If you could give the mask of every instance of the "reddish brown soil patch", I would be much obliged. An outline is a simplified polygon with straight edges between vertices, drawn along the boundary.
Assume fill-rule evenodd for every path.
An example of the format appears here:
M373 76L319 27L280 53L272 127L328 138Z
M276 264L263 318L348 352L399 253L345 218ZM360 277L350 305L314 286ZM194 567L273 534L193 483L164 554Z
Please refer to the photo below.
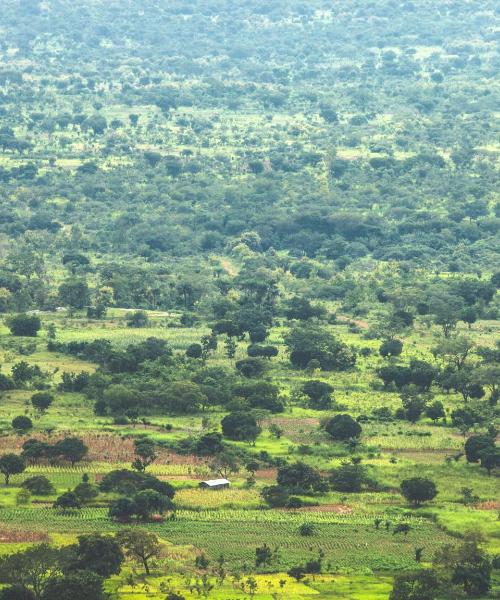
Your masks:
M39 532L10 529L0 526L0 543L21 543L44 542L49 542L49 536L45 533Z
M277 470L273 468L268 468L270 469L262 469L257 471L255 476L259 479L275 479L277 475Z
M341 322L345 322L352 323L363 329L365 329L369 328L369 324L367 321L361 320L352 319L352 318L342 315L337 315L337 320Z
M481 503L476 506L478 509L487 510L500 510L500 501L487 501L482 503Z
M82 433L77 435L88 446L89 450L86 460L111 463L132 462L134 458L134 442L133 438L105 433ZM41 434L34 434L30 436L8 436L0 438L0 454L11 452L19 453L25 441L31 437L52 444L67 436L73 435L73 433L60 431L49 436ZM203 464L203 460L192 456L183 456L175 454L165 449L157 448L158 457L156 464L180 464L199 465Z

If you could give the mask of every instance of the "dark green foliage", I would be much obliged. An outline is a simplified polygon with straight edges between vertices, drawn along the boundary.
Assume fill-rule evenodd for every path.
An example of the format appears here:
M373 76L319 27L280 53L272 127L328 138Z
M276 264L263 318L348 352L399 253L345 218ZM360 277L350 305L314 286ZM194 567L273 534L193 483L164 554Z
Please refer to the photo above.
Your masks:
M297 327L291 330L284 338L288 349L290 353L290 359L293 365L298 368L305 368L312 359L318 360L322 369L327 370L347 370L353 367L356 361L356 357L350 349L326 330L315 325Z
M237 361L235 365L237 370L241 373L244 377L253 378L261 377L266 371L268 367L267 363L263 359L251 357Z
M54 396L47 392L36 392L31 398L31 403L33 407L41 413L45 412L51 405L54 400Z
M8 453L0 456L0 471L4 476L6 485L8 485L10 480L10 476L22 473L26 468L26 464L22 457L12 453Z
M52 453L54 456L58 456L70 462L72 466L83 459L88 454L88 448L81 439L74 437L66 437L56 443L53 447Z
M36 597L32 591L25 587L20 585L16 585L5 588L0 591L0 600L36 600Z
M380 347L379 351L380 355L384 357L395 356L399 356L401 353L403 348L403 344L400 340L396 339L391 339L383 342Z
M55 577L50 579L46 586L43 594L40 600L67 600L70 598L73 600L105 600L106 598L103 587L103 578L91 571L81 570Z
M308 493L324 489L325 485L319 471L308 465L302 462L297 462L289 465L285 465L278 468L277 479L277 484L281 487L286 489L290 492L297 493Z
M11 423L13 428L17 430L21 433L25 433L33 428L33 424L30 418L23 415L21 415L14 418Z
M473 435L466 440L464 447L464 449L467 461L471 463L475 463L479 461L484 452L494 449L495 445L494 439L488 435Z
M72 569L91 571L102 577L107 578L120 572L124 557L122 550L114 537L97 534L90 534L78 536L78 543L75 547L76 562L72 565Z
M10 330L13 336L37 337L36 336L41 327L41 321L39 317L35 315L21 314L20 314L7 318L6 323Z
M359 438L362 432L362 428L360 424L348 414L339 414L325 422L323 426L326 432L335 440L346 441L352 438Z
M44 476L40 475L36 475L31 477L24 480L22 486L30 491L33 495L39 495L43 496L53 494L55 490L52 484L49 479Z
M81 502L78 496L73 491L68 491L60 495L55 501L53 505L54 508L59 509L63 511L69 511L81 508Z
M415 477L402 481L400 486L401 492L404 497L415 506L418 506L424 502L432 500L438 493L434 482L426 478Z
M258 436L262 429L257 424L255 419L251 414L240 412L234 412L224 417L221 422L223 435L228 438L233 440L253 442Z
M333 489L342 492L360 492L367 478L365 470L363 466L359 464L354 464L350 462L343 462L341 466L331 472L329 479Z
M390 600L434 600L438 592L439 584L438 579L434 571L428 570L421 570L419 571L397 574L394 580L393 588L390 595Z
M308 398L308 403L309 407L318 410L327 410L331 408L332 400L331 394L334 390L333 386L320 380L309 380L304 383L302 387L302 391Z
M104 476L100 483L100 489L104 492L116 492L124 494L133 494L145 489L151 489L155 490L171 499L175 496L175 489L167 482L161 481L152 475L125 469L111 471Z

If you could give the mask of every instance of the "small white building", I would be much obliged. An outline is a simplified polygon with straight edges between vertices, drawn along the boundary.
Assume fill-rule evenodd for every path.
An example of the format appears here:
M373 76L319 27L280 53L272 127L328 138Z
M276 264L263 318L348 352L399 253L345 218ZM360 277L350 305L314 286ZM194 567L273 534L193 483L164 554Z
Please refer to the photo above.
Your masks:
M230 487L230 481L226 479L219 479L203 481L199 483L199 487L203 489L214 489L216 490L221 489L225 489Z

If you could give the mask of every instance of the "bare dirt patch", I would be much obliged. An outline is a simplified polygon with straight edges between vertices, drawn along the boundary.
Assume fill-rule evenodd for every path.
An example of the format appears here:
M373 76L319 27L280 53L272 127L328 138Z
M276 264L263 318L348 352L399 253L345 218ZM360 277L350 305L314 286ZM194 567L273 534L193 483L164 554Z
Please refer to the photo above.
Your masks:
M0 543L22 543L45 542L51 541L47 533L30 531L11 529L0 524Z

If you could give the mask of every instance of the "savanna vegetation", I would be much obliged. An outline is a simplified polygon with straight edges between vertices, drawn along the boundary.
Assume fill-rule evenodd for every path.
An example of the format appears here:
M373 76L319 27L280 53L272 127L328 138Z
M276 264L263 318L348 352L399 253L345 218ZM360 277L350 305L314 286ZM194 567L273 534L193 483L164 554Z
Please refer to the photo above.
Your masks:
M0 600L132 600L333 598L355 600L487 600L500 594L498 399L500 395L499 206L498 45L499 6L492 0L431 2L427 0L231 0L71 0L2 0L0 24ZM229 479L229 488L202 489L201 481Z

